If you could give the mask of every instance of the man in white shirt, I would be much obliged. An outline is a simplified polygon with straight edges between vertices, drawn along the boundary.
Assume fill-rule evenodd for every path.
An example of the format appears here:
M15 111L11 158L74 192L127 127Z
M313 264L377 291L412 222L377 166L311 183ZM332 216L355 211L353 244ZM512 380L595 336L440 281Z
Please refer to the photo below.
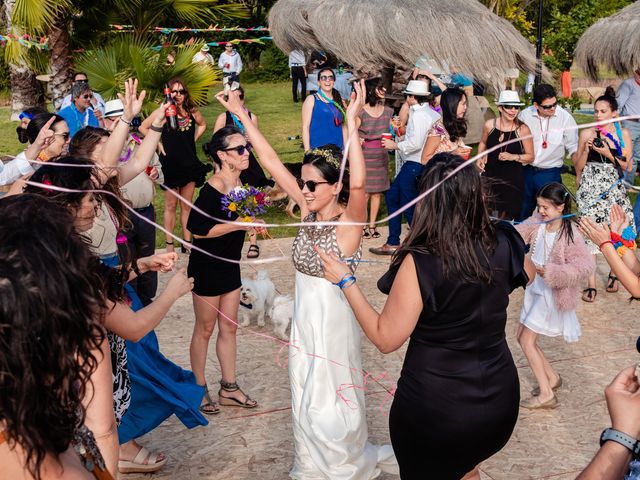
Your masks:
M562 183L561 174L565 153L569 154L574 162L578 146L578 132L577 125L571 114L557 104L557 95L555 90L551 85L541 84L533 90L533 106L527 108L520 113L519 119L527 125L531 131L533 138L535 158L532 164L524 166L524 190L520 216L518 220L523 220L529 217L536 207L536 195L539 189L546 184L552 182Z
M243 68L243 64L239 54L233 47L232 43L226 43L224 52L219 56L218 66L222 69L223 75L223 85L230 85L234 82L240 82L239 75Z
M214 65L214 60L212 56L209 52L210 48L206 43L200 51L196 53L192 59L192 63L201 63Z
M91 90L92 95L91 104L91 108L98 119L104 113L105 103L103 99L100 94ZM74 77L73 84L88 84L88 76L83 72L75 72ZM71 105L73 100L70 92L63 100L62 103L58 109L58 111L63 109Z
M294 103L298 103L298 84L300 84L302 101L305 101L306 91L306 79L307 75L306 68L306 59L303 51L299 50L293 50L289 55L288 63L290 70L290 74L292 81L292 94Z
M419 80L411 80L404 91L410 110L405 137L398 142L383 138L384 147L389 150L397 150L403 154L404 163L385 195L388 212L392 214L418 196L417 180L422 171L421 156L430 128L441 116L429 106L430 93L426 83ZM400 245L401 223L401 214L389 220L389 236L384 246L368 249L373 253L379 255L392 255ZM403 212L409 225L411 225L414 210L413 206Z

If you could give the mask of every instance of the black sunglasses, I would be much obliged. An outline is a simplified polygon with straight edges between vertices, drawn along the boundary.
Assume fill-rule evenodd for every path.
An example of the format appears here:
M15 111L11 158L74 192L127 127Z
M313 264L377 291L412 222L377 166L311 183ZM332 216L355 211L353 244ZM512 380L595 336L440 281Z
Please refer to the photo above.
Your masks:
M316 186L320 184L326 184L330 183L326 181L322 182L317 182L312 180L306 181L301 180L303 179L296 179L296 181L300 189L303 190L305 185L306 185L309 191L309 192L314 193L316 189Z
M230 151L236 151L239 155L243 155L245 153L245 149L247 152L251 152L252 146L249 142L245 145L240 145L235 147L231 147L226 149L221 150L226 152Z
M520 110L520 106L514 105L501 105L501 107L505 110Z
M184 89L180 89L178 90L173 90L172 93L177 94L184 95L188 92Z
M557 102L550 105L539 105L542 109L546 110L550 110L557 107L558 103Z

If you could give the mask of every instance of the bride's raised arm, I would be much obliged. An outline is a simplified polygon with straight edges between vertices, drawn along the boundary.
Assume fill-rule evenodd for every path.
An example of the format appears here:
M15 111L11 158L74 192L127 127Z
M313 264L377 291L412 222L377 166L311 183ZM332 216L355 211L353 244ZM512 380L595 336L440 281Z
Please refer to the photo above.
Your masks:
M228 111L237 116L244 127L249 141L257 155L259 161L283 190L299 205L305 205L304 198L294 176L285 167L275 151L251 119L239 99L239 92L235 91L229 91L228 93L222 92L218 93L215 97ZM229 96L225 101L225 95Z

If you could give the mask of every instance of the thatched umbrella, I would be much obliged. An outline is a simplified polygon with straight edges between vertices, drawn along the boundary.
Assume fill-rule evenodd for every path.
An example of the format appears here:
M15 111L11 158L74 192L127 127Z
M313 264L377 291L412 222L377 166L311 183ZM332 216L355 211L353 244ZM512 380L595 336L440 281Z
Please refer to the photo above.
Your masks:
M584 32L576 46L575 58L578 64L592 79L597 80L598 76L598 67L603 66L614 71L619 77L631 74L640 67L640 2L635 2L616 13L597 22Z
M532 47L509 22L492 13L476 0L448 0L444 2L431 0L324 0L279 0L272 8L269 15L269 28L276 44L285 52L298 48L305 50L325 50L361 72L368 72L386 66L410 66L422 55L444 62L476 77L502 79L508 70L516 67L524 71L535 72L536 61Z

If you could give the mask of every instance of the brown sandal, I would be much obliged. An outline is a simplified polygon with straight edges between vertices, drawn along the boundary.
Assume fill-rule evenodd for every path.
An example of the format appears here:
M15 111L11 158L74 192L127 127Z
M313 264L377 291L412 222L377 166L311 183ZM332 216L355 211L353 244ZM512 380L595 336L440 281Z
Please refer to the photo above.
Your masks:
M200 412L207 415L214 415L220 413L220 409L217 403L213 401L210 395L207 385L205 383L205 394L203 398L205 401L205 403L202 403L199 408Z
M226 382L222 380L220 382L221 388L218 393L220 406L231 406L245 408L254 408L258 406L258 402L252 399L242 391L236 382ZM246 398L244 402L241 401L233 397L227 397L222 395L222 391L229 392L234 392L238 391L243 394Z

